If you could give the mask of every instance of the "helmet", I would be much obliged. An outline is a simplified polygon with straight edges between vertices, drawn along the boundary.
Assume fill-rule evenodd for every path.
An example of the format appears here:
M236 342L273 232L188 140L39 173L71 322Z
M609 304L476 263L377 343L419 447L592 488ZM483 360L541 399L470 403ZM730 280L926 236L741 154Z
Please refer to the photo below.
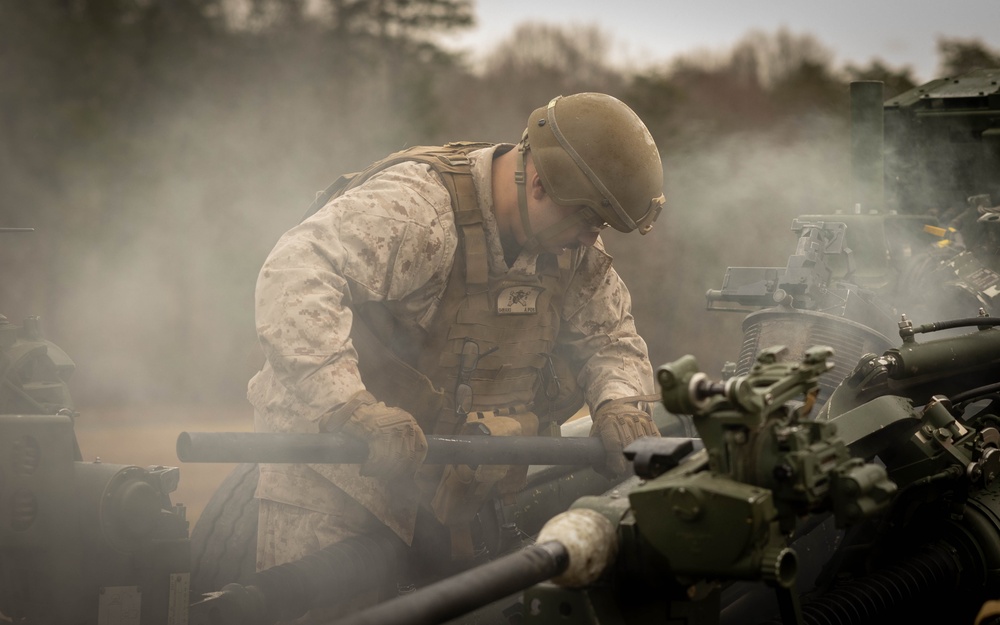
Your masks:
M564 97L558 96L531 114L522 142L531 152L536 169L548 194L559 205L587 205L616 230L627 232L638 229L644 234L651 228L663 205L663 170L658 150L650 133L638 116L624 103L609 95L598 93L582 93Z

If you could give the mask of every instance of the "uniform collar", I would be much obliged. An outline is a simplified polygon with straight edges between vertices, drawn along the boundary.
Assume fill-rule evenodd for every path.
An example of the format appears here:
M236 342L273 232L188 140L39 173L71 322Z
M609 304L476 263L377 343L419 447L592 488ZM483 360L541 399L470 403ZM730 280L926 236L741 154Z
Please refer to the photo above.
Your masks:
M477 200L483 215L483 225L486 237L490 273L494 275L506 273L511 270L517 270L532 274L536 273L538 252L529 253L522 251L515 261L513 266L508 268L505 260L497 223L494 212L492 185L492 160L515 147L511 144L498 144L469 153L471 170L477 194Z

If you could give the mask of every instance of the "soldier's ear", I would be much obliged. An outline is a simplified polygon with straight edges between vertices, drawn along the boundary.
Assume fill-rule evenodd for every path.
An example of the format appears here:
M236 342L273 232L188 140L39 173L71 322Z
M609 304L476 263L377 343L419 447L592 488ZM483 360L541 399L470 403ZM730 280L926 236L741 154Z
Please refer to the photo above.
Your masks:
M547 193L540 177L536 171L532 171L530 174L528 190L532 197L537 201L543 200L547 195Z

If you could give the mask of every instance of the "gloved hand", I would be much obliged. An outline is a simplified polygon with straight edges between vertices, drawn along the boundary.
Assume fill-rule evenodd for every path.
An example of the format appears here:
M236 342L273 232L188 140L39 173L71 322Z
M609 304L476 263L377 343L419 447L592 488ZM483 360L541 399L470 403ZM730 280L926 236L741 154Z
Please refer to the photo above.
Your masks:
M974 621L975 625L994 625L1000 622L1000 601L996 600L987 600L982 606L977 615Z
M354 396L344 407L352 411L340 430L366 441L369 449L367 460L361 465L360 472L363 476L391 478L400 477L412 477L426 457L427 443L424 433L412 415L401 409L378 402L369 392L363 391ZM321 428L328 431L334 427L336 419L323 421Z
M630 398L619 400L609 401L600 406L594 416L590 436L600 436L606 453L604 466L594 468L605 477L616 477L622 475L629 466L623 454L624 448L639 437L660 435L649 414L638 408L635 401Z

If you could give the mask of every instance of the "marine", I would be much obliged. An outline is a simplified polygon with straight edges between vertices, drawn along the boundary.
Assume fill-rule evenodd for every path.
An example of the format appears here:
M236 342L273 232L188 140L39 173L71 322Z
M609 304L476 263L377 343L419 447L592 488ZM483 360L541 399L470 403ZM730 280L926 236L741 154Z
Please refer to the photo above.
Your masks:
M363 465L262 465L257 494L260 504L258 569L294 560L345 538L387 529L410 545L420 524L429 524L449 538L442 562L470 559L475 551L470 520L489 497L509 498L523 486L527 466L423 466L427 434L551 435L585 403L593 417L592 436L600 437L607 454L600 471L615 476L627 471L622 449L638 437L659 435L649 415L655 386L645 343L634 328L629 291L616 272L599 234L607 226L622 232L648 232L664 206L663 171L658 149L643 122L626 104L606 94L584 93L557 97L532 112L518 144L461 143L415 148L388 157L359 173L342 177L318 198L304 220L281 237L260 270L255 296L256 325L267 362L247 386L258 432L342 432L365 440L370 451Z

